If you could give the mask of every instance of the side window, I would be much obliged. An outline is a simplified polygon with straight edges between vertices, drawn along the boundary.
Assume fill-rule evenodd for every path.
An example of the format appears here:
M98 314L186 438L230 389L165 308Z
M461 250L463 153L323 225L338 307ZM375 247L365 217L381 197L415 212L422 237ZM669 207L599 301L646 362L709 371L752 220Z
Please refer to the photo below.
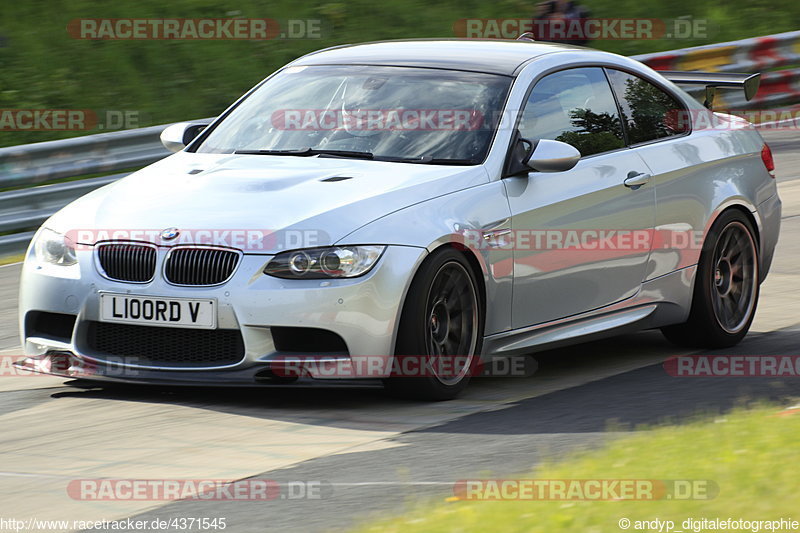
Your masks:
M523 137L531 140L546 139L562 141L576 147L584 157L625 147L620 119L614 97L602 68L576 68L553 73L538 81L529 96L523 111L519 128Z
M608 69L607 72L613 88L619 100L628 134L630 145L682 134L688 131L689 123L685 119L688 113L683 105L670 95L649 82L637 76L613 69Z

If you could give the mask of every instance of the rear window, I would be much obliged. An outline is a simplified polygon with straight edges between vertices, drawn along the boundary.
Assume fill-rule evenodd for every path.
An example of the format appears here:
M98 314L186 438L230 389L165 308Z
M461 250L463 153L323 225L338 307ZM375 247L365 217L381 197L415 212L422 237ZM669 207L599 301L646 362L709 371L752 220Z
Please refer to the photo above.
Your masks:
M685 107L673 97L653 84L637 76L621 71L613 69L607 69L609 79L619 102L622 112L622 116L627 132L630 145L642 143L687 133L689 129Z

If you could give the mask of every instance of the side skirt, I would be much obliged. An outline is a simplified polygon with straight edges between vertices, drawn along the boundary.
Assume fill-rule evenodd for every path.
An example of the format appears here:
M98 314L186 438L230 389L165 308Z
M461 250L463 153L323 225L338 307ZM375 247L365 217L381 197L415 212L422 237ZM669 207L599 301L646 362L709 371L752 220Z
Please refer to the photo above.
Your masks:
M578 315L546 323L491 335L484 338L483 357L524 354L613 336L625 333L681 323L687 319L691 305L696 266L691 266L643 283L639 293L624 301Z

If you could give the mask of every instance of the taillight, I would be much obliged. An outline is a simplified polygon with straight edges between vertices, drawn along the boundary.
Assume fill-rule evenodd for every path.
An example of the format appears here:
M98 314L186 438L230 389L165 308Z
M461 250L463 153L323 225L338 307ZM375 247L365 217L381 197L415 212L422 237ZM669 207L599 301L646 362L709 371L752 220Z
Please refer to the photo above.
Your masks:
M764 164L769 173L773 178L775 177L774 173L775 167L773 155L768 145L764 143L761 153L761 157Z

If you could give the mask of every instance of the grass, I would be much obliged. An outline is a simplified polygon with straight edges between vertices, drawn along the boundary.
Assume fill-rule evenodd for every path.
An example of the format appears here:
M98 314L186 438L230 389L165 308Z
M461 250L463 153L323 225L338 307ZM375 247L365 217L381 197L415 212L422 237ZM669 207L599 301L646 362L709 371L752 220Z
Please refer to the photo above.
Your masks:
M138 112L140 127L218 114L237 97L275 69L302 54L336 44L398 38L454 36L453 24L461 18L530 18L534 3L527 0L442 0L435 2L420 0L394 0L382 3L369 0L315 1L303 3L287 0L241 0L234 4L221 0L143 0L133 3L104 3L93 0L33 0L0 3L0 109L91 109L101 114L108 109ZM643 53L794 30L800 13L800 4L794 0L707 0L699 3L693 0L581 0L593 17L700 18L711 20L709 36L692 40L598 41L592 46L624 54ZM162 17L241 17L285 19L321 19L328 30L321 39L297 39L258 41L185 41L79 40L71 38L65 29L70 20L82 18L157 18ZM0 131L0 147L73 136L92 132L22 132Z
M615 501L455 501L424 506L402 516L362 526L360 532L480 532L489 531L546 533L573 532L620 532L619 519L626 518L633 522L656 519L673 521L677 530L686 518L769 520L792 517L797 520L797 443L800 436L800 409L785 410L763 406L749 410L738 410L722 417L700 420L681 426L665 426L635 434L610 443L601 450L579 454L560 462L543 466L537 471L518 477L544 479L591 479L712 480L719 488L719 493L714 499L698 500Z
M16 263L23 261L25 255L22 254L10 256L0 257L0 266Z

